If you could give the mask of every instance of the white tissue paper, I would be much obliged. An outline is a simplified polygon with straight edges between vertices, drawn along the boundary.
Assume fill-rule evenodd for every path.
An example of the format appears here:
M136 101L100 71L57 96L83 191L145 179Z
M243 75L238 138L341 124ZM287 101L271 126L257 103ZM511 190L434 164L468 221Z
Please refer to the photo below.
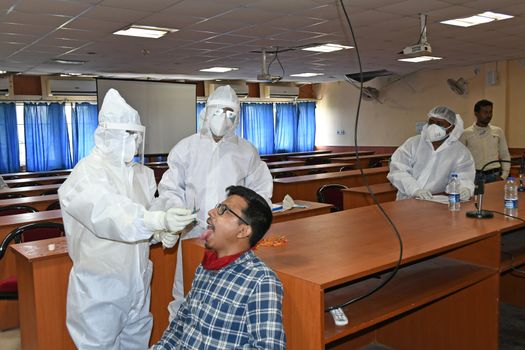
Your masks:
M282 204L282 209L283 211L291 209L295 206L295 203L291 196L287 194L284 198Z

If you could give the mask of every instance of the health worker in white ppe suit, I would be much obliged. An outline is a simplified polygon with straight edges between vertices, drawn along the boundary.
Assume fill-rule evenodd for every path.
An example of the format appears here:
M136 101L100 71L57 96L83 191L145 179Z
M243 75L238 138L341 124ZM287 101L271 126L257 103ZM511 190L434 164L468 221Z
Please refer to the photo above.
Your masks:
M148 257L150 240L161 241L166 248L175 245L179 232L196 217L185 209L175 208L166 211L148 211L156 189L153 170L132 161L135 155L142 153L145 128L141 125L138 113L126 103L116 90L110 89L105 96L99 115L99 125L95 132L95 146L89 156L80 161L58 191L69 251L73 264L70 274L67 295L67 327L77 349L147 349L152 326L152 317L149 311L152 265Z
M153 207L162 209L174 206L198 209L198 225L181 239L193 238L201 234L206 228L207 212L226 198L225 188L234 185L245 186L255 191L269 202L272 195L273 185L271 173L265 163L261 161L256 148L248 141L235 135L235 130L239 122L240 104L235 92L230 86L220 86L208 97L206 106L200 114L201 122L201 131L182 140L171 150L168 159L169 169L165 172L159 184L159 198L155 199ZM169 307L171 321L184 299L182 271L182 250L179 244L173 294L174 298Z
M428 122L423 128L421 134L412 137L405 141L393 154L391 158L388 180L398 189L397 200L410 198L431 199L433 194L445 192L451 173L457 173L460 180L460 198L467 201L474 193L475 166L473 158L469 150L458 140L463 132L463 122L460 116L446 106L436 106L428 114Z

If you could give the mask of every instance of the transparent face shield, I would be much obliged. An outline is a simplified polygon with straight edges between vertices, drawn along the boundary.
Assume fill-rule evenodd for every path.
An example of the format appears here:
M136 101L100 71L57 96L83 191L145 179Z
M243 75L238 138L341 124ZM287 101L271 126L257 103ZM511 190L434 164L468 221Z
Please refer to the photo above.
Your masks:
M144 126L128 123L102 123L99 125L108 130L114 130L119 131L117 136L114 133L111 137L117 137L118 148L122 162L127 164L133 162L144 164L145 129ZM106 140L106 144L108 144L108 140Z

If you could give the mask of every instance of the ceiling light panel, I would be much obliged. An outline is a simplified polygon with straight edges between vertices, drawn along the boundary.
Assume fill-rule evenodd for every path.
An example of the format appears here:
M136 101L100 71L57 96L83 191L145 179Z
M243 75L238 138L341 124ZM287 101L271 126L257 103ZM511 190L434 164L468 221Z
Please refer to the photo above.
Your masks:
M485 12L476 15L464 18L460 18L443 21L439 22L444 24L463 27L468 27L486 23L513 18L513 16L509 15L491 12Z
M112 34L118 35L138 37L147 38L153 38L157 39L169 33L178 31L178 29L166 28L162 28L158 27L137 25L131 25L130 27L115 32Z
M350 49L354 47L350 46L345 46L337 44L325 44L319 46L303 48L302 50L309 51L320 52L325 53L337 51L345 49Z
M200 69L200 71L205 72L221 73L238 70L238 68L222 67L210 67L212 68Z
M402 59L398 59L398 61L404 62L417 63L436 60L441 60L442 58L443 57L427 56L417 56L419 57L406 58Z

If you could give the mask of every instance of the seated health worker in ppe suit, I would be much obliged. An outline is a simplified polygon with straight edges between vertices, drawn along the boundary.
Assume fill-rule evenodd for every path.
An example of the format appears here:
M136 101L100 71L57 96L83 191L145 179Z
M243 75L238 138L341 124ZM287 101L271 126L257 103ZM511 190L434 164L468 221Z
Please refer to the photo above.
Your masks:
M208 98L206 106L201 113L201 129L199 133L190 136L180 141L171 151L168 158L169 169L165 172L159 184L159 197L154 200L153 208L165 209L175 206L198 209L198 224L189 234L184 235L184 239L196 237L206 228L207 213L218 203L225 199L226 195L224 189L233 185L239 185L247 187L255 191L269 202L273 192L273 183L271 174L265 163L261 161L256 148L248 141L235 135L235 130L239 122L240 104L235 92L230 86L219 86ZM182 251L179 245L173 294L175 300L169 304L170 320L175 316L177 310L184 299L182 271Z
M405 141L392 155L388 180L398 189L397 200L410 198L431 199L433 194L445 192L451 173L457 173L460 180L460 199L467 200L474 194L474 186L475 170L474 161L470 152L459 140L463 130L463 122L460 116L446 106L436 106L428 114L428 122L423 128L421 134L412 137Z
M149 311L152 265L148 258L150 239L161 240L166 247L175 245L179 231L192 221L194 216L188 215L186 221L180 221L182 209L174 208L167 211L148 211L156 189L153 171L145 166L132 162L141 147L145 128L141 125L138 113L126 103L116 90L110 89L105 96L99 115L99 125L95 132L95 146L90 155L80 161L58 191L69 251L73 264L70 274L67 296L67 328L78 349L147 349L152 326L152 317Z

